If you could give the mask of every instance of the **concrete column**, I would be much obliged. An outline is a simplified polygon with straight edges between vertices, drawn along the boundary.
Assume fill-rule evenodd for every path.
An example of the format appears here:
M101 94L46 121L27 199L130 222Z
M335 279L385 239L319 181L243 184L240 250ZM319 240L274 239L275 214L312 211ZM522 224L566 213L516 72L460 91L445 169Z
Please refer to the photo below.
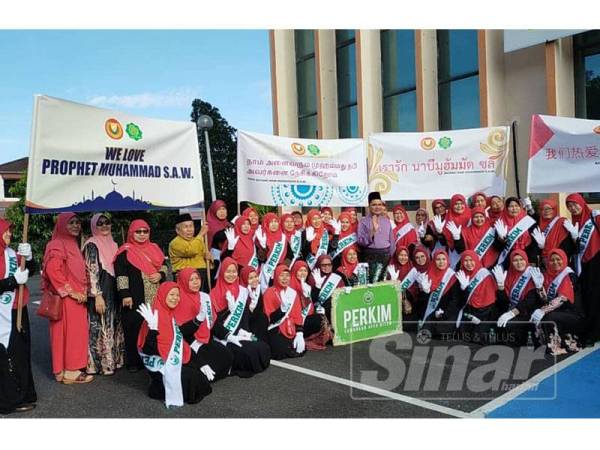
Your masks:
M359 135L366 138L370 133L383 131L382 96L380 30L357 30L356 35L357 86L359 131Z
M288 137L298 137L298 109L295 50L294 30L271 30L269 34L270 42L271 70L271 82L273 109L273 134Z
M337 86L336 49L335 30L317 30L315 33L315 46L317 86L317 101L319 137L323 139L335 139L339 137L338 128L338 109Z
M481 125L483 127L488 127L506 125L510 123L506 118L506 108L504 90L504 60L503 37L503 30L479 30L478 35L479 66Z

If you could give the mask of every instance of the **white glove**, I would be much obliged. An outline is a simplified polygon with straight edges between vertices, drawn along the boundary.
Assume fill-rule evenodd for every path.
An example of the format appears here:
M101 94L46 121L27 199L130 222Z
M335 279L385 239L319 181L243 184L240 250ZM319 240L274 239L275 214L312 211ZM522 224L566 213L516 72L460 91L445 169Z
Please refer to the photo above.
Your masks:
M344 291L346 294L350 294L352 291L352 287L350 286L346 286L345 288L344 286Z
M255 292L254 290L250 289L249 290L249 295L251 300L250 303L249 308L252 313L255 309L258 303L259 299L259 291Z
M456 224L452 221L449 221L446 226L447 228L450 232L451 233L454 240L460 240L460 236L462 228L462 226L458 226L457 228Z
M522 200L522 205L525 209L529 211L533 209L531 200L529 196L528 196L523 199Z
M534 284L537 289L541 289L543 285L544 281L544 277L539 268L535 267L533 267L529 270L531 270L531 275L534 282Z
M444 314L444 310L443 310L440 308L436 310L434 314L436 318L440 319L439 318Z
M306 239L308 242L312 242L316 236L314 228L311 226L310 226L306 228Z
M431 285L432 283L430 279L426 273L422 274L421 273L419 277L418 280L417 280L421 289L425 294L429 294L431 289Z
M539 227L536 227L531 234L537 243L540 249L544 249L546 238Z
M503 269L500 265L496 265L492 270L492 274L493 274L496 280L499 289L503 289L507 275L507 272L503 270Z
M463 270L459 270L456 274L456 279L459 281L461 290L464 290L469 286L470 282L470 277L467 276Z
M147 323L150 330L158 331L158 310L152 311L151 307L145 303L143 303L138 307L137 311L144 319Z
M233 335L233 333L230 333L227 337L226 342L229 343L236 345L239 347L242 347L241 340L238 336Z
M262 229L260 225L255 232L255 237L259 242L259 243L262 248L266 248L266 245L267 239L266 235Z
M389 265L387 269L387 271L390 276L391 280L398 280L399 276L399 271L395 269L396 268L392 265Z
M470 319L471 323L473 323L475 325L479 325L481 322L481 320L475 316L473 314Z
M503 219L498 219L494 225L494 227L499 238L503 240L505 239L508 233L508 229L507 227L502 220Z
M18 246L17 255L23 256L24 257L26 261L30 261L32 258L32 252L31 245L28 243L20 243Z
M325 281L325 277L321 276L320 274L320 270L318 269L313 269L312 274L315 281L315 286L319 289L321 288L324 281Z
M304 281L302 281L301 284L304 297L311 298L311 293L312 289L310 285Z
M304 342L303 332L297 332L293 342L293 346L297 353L304 353L305 349L305 340Z
M226 293L226 298L228 306L229 311L232 312L234 311L235 307L235 299L229 290Z
M315 309L316 313L320 315L325 315L326 313L326 312L323 306L319 304Z
M242 341L251 341L252 339L252 333L244 329L240 329L237 334L239 340Z
M240 238L235 236L235 231L234 229L230 227L225 230L225 234L227 238L228 244L228 250L234 250L235 246Z
M445 223L444 219L443 221L440 215L435 215L433 218L433 220L434 226L438 234L441 233L445 224Z
M341 224L338 220L332 219L328 224L332 226L334 230L334 234L337 235L340 233L341 229Z
M529 321L534 323L537 327L541 321L545 314L541 309L536 309L532 314Z
M209 381L213 381L215 377L216 374L212 368L208 365L205 365L200 368L200 371L205 375L208 380Z
M426 232L426 228L423 223L417 228L417 231L419 238L423 238L425 236Z
M28 268L23 270L19 267L15 272L14 275L15 281L16 279L17 284L22 285L26 283L28 280L29 272Z
M200 302L200 309L197 315L196 314L196 319L198 322L202 322L206 319L207 313L206 308L204 302Z
M568 220L564 220L566 221L563 221L563 226L570 234L573 240L576 241L579 237L579 223L573 224Z
M508 311L500 316L497 322L497 326L500 328L504 328L509 321L513 319L515 315L512 311Z

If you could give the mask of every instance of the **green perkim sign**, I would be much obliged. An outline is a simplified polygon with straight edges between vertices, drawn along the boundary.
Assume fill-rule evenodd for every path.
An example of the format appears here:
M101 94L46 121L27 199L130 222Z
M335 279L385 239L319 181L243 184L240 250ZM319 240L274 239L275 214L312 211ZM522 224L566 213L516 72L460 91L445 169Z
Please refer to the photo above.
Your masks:
M344 288L336 289L333 294L332 301L332 317L334 332L333 346L343 345L401 333L402 329L401 289L399 282L395 281L379 282L369 286L354 286L348 294Z

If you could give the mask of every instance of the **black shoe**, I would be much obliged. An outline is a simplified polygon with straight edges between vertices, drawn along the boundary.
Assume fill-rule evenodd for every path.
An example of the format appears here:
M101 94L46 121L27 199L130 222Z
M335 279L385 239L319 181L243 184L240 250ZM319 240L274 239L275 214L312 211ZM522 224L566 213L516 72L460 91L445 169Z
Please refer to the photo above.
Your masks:
M14 412L20 413L21 412L27 412L32 410L36 408L36 404L34 403L26 403L19 406L14 409Z

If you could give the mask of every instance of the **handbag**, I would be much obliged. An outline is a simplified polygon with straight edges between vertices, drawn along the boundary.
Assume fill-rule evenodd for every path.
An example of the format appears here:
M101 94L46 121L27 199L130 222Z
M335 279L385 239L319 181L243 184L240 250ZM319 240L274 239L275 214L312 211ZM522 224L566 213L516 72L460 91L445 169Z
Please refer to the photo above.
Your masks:
M62 319L62 298L58 295L48 291L49 290L45 290L42 296L41 302L39 307L37 311L37 315L46 318L51 321L56 321Z

